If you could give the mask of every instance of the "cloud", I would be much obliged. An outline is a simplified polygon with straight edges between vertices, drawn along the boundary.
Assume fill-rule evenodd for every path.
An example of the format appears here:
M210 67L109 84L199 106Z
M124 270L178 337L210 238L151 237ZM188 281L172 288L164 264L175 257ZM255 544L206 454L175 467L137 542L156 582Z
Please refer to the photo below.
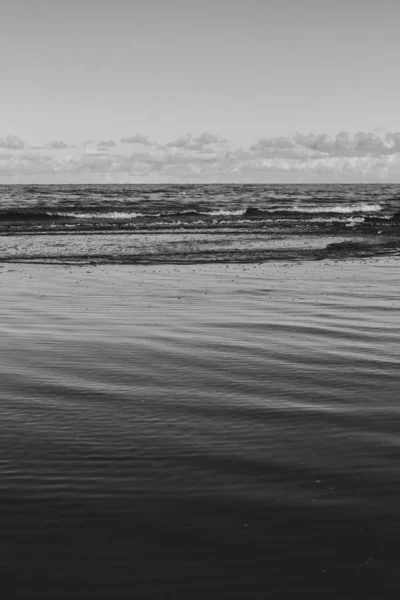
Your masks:
M364 157L373 156L377 157L395 155L400 152L400 133L396 132L388 133L382 136L369 132L358 132L353 135L343 131L331 136L325 133L312 134L297 133L292 136L272 138L262 138L249 148L253 155L266 158L281 157L289 159L309 159L331 157Z
M121 140L120 140L122 144L137 144L150 145L153 143L149 141L148 137L141 134L135 134L128 137L122 137Z
M191 141L192 137L190 133L189 133L180 137L175 140L168 143L166 147L181 148L187 148L189 145Z
M400 132L395 132L391 133L386 133L385 138L385 145L386 147L390 152L387 153L396 153L400 152Z
M4 138L0 138L0 148L2 148L12 150L20 150L25 148L25 143L22 139L17 136L13 135L9 135Z
M116 142L113 140L104 140L98 142L97 145L100 148L111 148L116 147Z
M201 152L209 149L208 147L212 145L222 145L226 144L226 140L220 138L216 135L208 132L203 132L202 134L194 138L191 133L188 133L167 144L167 147Z
M59 167L56 161L52 157L36 152L10 155L6 160L0 154L0 176L17 176L26 175L34 177L39 174L57 173L59 171Z
M332 156L365 156L372 155L376 156L394 154L400 152L400 134L396 132L387 134L381 137L374 133L368 132L358 132L351 137L347 132L342 131L334 136L329 136L326 134L296 134L294 140L298 146L320 153Z
M271 151L275 151L288 150L293 148L295 144L291 139L283 137L277 137L273 138L264 138L260 139L257 143L251 146L250 150L259 151L265 151L263 150Z
M203 181L268 182L309 182L400 181L400 133L394 132L379 135L363 131L352 135L346 132L340 132L332 136L324 133L299 133L289 136L262 138L248 147L235 147L214 133L205 132L195 137L189 133L165 144L153 143L139 133L130 137L119 153L108 151L116 145L112 140L93 143L84 148L68 146L68 153L46 153L46 149L40 150L15 152L15 146L6 153L0 154L0 175L31 178L41 175L56 178L62 176L65 180L76 175L84 179L85 172L93 181L98 176L100 182L106 177L133 177L147 181L162 182L166 181L199 182ZM55 147L54 143L47 145L47 150Z
M65 142L61 140L56 140L49 143L48 146L54 149L64 149L69 148L69 145Z
M317 182L378 182L400 180L400 154L393 155L371 156L333 156L317 157L309 159L276 157L246 161L237 164L235 170L245 176L251 174L261 176L262 171L268 176L276 176L280 181Z
M85 151L85 156L109 156L109 152L106 150L102 150L101 148L99 149L89 149Z

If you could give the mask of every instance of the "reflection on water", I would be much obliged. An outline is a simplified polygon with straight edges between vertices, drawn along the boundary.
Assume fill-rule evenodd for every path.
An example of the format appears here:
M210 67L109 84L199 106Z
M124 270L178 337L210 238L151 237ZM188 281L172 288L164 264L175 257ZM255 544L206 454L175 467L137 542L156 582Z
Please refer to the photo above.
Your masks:
M19 266L2 272L0 450L2 551L9 577L18 568L20 586L29 586L43 597L145 597L257 597L289 597L295 588L315 598L328 594L337 597L387 597L396 590L398 525L399 457L398 361L400 340L398 261L313 263L260 266L72 268Z

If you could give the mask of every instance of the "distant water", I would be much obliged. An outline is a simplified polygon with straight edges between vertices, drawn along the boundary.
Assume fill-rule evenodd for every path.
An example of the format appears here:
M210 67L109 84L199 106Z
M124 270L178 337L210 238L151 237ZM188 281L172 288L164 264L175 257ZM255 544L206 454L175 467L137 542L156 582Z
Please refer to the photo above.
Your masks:
M0 362L0 557L3 583L20 598L260 598L397 598L400 591L400 404L400 361L399 260L331 261L258 265L76 267L3 265L0 272L2 302Z
M71 186L0 186L0 255L2 260L17 260L41 262L150 263L183 263L240 262L288 259L317 259L334 256L394 254L399 253L400 209L400 185L85 185Z

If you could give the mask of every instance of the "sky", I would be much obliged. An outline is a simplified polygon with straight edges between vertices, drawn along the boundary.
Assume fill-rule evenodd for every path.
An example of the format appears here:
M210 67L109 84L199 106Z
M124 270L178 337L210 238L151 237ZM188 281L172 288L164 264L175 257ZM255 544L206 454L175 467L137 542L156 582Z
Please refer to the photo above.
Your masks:
M400 3L389 0L70 0L0 0L0 183L24 183L202 181L400 181L399 113L400 99L399 37Z

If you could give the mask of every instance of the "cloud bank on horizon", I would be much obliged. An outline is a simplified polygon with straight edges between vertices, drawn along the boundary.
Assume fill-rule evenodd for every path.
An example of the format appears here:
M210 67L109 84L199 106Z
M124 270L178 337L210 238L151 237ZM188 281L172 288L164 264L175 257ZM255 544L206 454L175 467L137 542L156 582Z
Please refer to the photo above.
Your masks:
M382 134L371 132L359 132L351 135L343 131L331 136L325 133L297 133L291 136L261 138L249 147L237 147L214 133L204 132L197 136L188 133L161 145L139 132L124 136L116 140L110 139L86 142L72 145L63 140L51 140L44 147L30 146L21 138L10 134L0 138L0 183L29 183L122 182L126 183L201 182L280 182L285 183L306 182L400 182L400 132L389 132Z

